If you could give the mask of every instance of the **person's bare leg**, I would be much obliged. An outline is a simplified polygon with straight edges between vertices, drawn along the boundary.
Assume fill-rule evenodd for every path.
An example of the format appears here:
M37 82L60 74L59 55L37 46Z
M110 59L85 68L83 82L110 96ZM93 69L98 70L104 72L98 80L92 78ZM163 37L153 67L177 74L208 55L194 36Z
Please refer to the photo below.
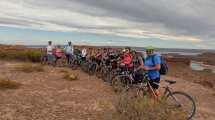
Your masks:
M162 96L160 94L160 90L158 89L153 90L155 91L155 95L158 97Z

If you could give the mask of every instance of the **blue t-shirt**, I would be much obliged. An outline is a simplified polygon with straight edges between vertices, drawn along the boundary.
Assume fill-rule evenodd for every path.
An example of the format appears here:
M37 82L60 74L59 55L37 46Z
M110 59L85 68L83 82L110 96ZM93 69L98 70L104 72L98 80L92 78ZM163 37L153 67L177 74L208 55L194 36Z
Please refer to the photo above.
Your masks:
M71 54L72 56L73 52L73 46L71 45L72 46L67 45L65 48L66 54Z
M161 59L159 55L151 55L153 56L148 56L146 57L144 65L147 67L155 67L155 65L161 64ZM160 73L159 70L149 70L148 73L150 79L155 79L160 77Z

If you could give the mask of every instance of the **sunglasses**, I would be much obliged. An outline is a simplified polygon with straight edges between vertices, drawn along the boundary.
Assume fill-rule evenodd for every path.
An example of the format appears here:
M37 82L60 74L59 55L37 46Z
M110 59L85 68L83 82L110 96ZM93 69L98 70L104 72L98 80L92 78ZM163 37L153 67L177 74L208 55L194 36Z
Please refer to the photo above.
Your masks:
M155 50L146 50L146 52L150 52L150 53L154 51Z

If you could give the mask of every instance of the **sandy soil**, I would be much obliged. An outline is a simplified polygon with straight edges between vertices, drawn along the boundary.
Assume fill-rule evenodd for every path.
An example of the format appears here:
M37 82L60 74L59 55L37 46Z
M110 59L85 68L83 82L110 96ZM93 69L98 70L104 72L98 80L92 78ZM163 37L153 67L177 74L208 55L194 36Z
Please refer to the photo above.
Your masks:
M215 74L211 72L203 71L194 71L189 67L190 66L182 63L176 63L170 62L168 63L169 67L169 70L168 75L171 76L175 76L173 77L178 78L192 82L197 83L209 88L214 89L215 92Z
M197 107L197 112L193 120L215 120L215 91L212 89L190 81L182 80L178 78L168 76L164 76L162 77L163 81L166 79L171 80L175 80L178 82L170 87L174 90L172 91L183 91L191 95L194 99L196 103Z
M78 70L76 71L71 71L70 69L62 68L45 67L45 72L37 73L26 73L15 71L13 71L14 66L21 63L14 62L10 62L0 61L0 76L8 78L16 81L21 83L22 85L19 89L11 90L0 90L0 120L105 120L111 120L111 114L115 111L113 104L116 99L116 97L110 86L106 85L100 80L93 76L91 77L84 73ZM193 120L215 120L215 97L213 89L188 81L182 80L178 78L167 76L165 76L161 79L172 79L177 80L177 84L172 86L173 89L187 92L192 95L195 99L198 107L196 116ZM76 74L79 76L79 80L75 81L68 81L63 79L64 74L61 70L67 70L74 74Z
M64 73L60 72L62 68L45 67L45 72L37 73L26 73L11 71L15 65L20 63L9 62L11 63L0 61L1 68L0 73L1 77L6 77L10 79L21 83L22 84L21 88L14 90L8 90L0 91L0 97L1 95L0 104L0 120L99 120L109 118L114 108L111 102L115 99L114 94L110 86L106 85L100 80L96 79L95 77L91 77L79 71L71 71L68 69L71 73L76 74L81 77L76 81L68 81L63 79Z

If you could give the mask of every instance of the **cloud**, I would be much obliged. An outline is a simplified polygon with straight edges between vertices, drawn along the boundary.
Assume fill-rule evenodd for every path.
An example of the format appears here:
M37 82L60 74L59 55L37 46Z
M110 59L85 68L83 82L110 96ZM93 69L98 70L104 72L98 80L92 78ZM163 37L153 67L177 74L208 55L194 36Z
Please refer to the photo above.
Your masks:
M154 1L148 0L135 0L137 1L127 0L120 1L118 0L9 0L0 0L0 26L27 28L52 31L70 31L92 33L105 35L109 35L133 38L143 38L179 41L188 41L197 43L205 41L215 42L213 40L215 28L215 16L213 16L213 11L215 11L215 2L212 0L191 0L187 1L175 0L158 0Z

